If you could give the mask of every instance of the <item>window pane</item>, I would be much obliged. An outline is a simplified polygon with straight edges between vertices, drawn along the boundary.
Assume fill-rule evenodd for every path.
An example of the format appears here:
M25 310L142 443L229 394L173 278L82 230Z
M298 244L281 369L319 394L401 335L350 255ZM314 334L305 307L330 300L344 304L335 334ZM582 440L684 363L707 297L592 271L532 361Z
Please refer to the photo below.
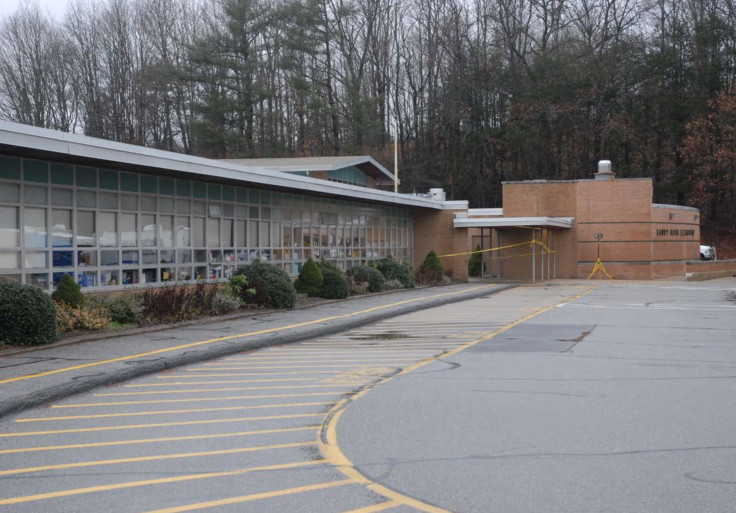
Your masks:
M120 226L121 246L137 246L137 237L136 214L120 214Z
M258 248L258 221L248 221L248 248Z
M40 205L47 205L47 189L43 187L29 186L28 185L25 187L24 194L25 202L29 204Z
M47 268L48 264L47 252L26 252L25 255L25 268Z
M0 206L0 247L19 247L20 243L19 236L19 230L18 207L8 207Z
M114 286L119 284L119 280L118 276L119 274L117 270L106 270L101 272L101 283L106 286Z
M47 246L46 235L46 210L35 208L24 208L24 246L27 248L43 248Z
M193 201L192 204L192 212L197 215L204 215L206 210L205 203L200 201Z
M52 245L55 247L72 247L72 227L71 223L72 215L72 210L66 210L52 209Z
M77 251L77 267L93 267L97 266L97 251L92 251L87 250L83 251Z
M175 261L175 251L173 250L162 250L164 251L160 251L160 263L163 264L167 264L174 263Z
M100 246L104 247L117 246L117 213L100 212L98 220L98 227L100 235L99 240Z
M49 281L48 274L34 274L26 275L26 279L28 284L44 289L47 289L49 285Z
M20 187L16 184L0 183L0 201L4 202L13 203L20 203Z
M118 265L119 263L119 256L117 250L104 250L100 252L100 259L101 265L105 266Z
M207 218L207 247L220 247L220 219Z
M157 200L155 197L147 196L141 196L141 210L148 212L157 212Z
M73 267L73 251L54 251L52 254L52 263L53 267Z
M97 271L86 271L84 272L78 272L78 282L81 287L94 287L98 285L97 278Z
M152 247L156 245L156 235L157 229L154 215L143 214L141 217L141 245L145 247Z
M96 192L90 191L79 190L77 193L77 206L85 208L96 208L97 204L96 196Z
M160 234L159 246L164 247L174 247L173 232L173 216L161 215L163 216L159 216Z
M73 206L73 191L70 189L61 189L53 188L52 191L52 205L59 206Z
M270 247L270 223L261 221L259 225L259 245L262 247Z
M165 213L174 213L174 200L171 198L159 198L159 211Z
M236 223L236 245L240 247L247 247L247 222L239 219Z
M191 213L191 204L190 200L186 199L178 199L176 203L177 214L178 213L183 214L187 214Z
M99 204L101 209L105 209L118 210L118 195L113 193L99 193Z
M230 219L223 219L221 224L222 228L222 245L225 247L230 247L234 246L233 239L233 221Z
M134 265L139 263L139 254L138 250L123 250L122 253L122 261L123 265Z
M204 236L204 224L205 226L204 218L193 218L192 221L193 245L196 247L205 247Z
M190 221L190 217L177 217L176 236L176 247L191 247L190 226L189 228Z
M158 252L155 250L142 250L142 264L158 264Z
M20 252L0 252L0 269L20 269Z
M121 206L122 210L127 211L138 211L138 197L133 195L121 195Z
M77 211L77 235L76 240L77 246L82 246L87 247L96 245L95 220L95 213L87 211Z

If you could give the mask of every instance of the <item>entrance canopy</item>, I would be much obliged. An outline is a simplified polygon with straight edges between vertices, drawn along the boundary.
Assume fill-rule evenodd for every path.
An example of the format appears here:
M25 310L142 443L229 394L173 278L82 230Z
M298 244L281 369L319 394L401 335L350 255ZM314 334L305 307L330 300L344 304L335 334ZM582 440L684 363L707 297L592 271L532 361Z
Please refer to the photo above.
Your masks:
M456 216L454 220L454 228L531 228L570 229L572 226L573 218L569 217L460 217Z

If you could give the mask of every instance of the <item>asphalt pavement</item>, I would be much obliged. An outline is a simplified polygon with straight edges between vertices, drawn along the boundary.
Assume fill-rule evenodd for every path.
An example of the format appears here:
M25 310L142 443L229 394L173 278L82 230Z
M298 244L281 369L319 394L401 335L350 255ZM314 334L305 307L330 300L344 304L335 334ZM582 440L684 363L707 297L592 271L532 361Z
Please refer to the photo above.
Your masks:
M598 282L596 290L547 311L460 352L399 375L352 402L340 418L336 436L342 451L359 473L387 487L446 511L471 513L592 512L733 512L736 496L736 279L703 282ZM463 303L469 308L488 299Z

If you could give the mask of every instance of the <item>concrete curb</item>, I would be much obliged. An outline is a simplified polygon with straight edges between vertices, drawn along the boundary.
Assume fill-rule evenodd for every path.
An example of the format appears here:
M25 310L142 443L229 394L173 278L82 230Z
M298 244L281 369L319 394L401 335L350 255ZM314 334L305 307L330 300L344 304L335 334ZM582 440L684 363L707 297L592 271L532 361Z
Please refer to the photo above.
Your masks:
M377 321L443 305L484 297L516 287L516 284L508 284L489 290L479 290L447 297L429 299L357 316L307 327L292 331L279 332L250 337L241 341L235 339L214 343L200 349L185 350L183 353L139 361L129 359L130 368L119 369L107 372L99 371L94 374L76 379L72 378L69 382L35 391L27 395L6 400L0 406L0 418L94 389L133 379L161 371L246 351L271 346L293 343L343 332Z

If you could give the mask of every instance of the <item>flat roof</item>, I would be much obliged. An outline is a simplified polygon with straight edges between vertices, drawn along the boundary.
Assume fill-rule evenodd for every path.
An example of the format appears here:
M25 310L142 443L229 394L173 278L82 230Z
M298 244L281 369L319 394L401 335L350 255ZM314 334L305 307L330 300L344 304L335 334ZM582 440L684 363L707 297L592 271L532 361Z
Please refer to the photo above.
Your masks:
M223 159L223 161L241 165L254 166L266 169L290 173L295 172L320 171L333 171L353 166L359 169L380 183L393 183L394 175L383 166L370 156L325 156L323 157L264 158L242 159Z
M564 229L570 229L572 226L573 218L569 217L456 217L454 220L454 227L457 228L526 228L540 227Z
M429 198L395 193L274 171L256 166L249 166L128 144L4 121L0 121L0 152L20 152L21 156L53 160L93 162L97 166L111 165L141 172L165 171L195 179L216 179L244 186L269 187L299 193L408 207L438 209L449 208L440 201Z

